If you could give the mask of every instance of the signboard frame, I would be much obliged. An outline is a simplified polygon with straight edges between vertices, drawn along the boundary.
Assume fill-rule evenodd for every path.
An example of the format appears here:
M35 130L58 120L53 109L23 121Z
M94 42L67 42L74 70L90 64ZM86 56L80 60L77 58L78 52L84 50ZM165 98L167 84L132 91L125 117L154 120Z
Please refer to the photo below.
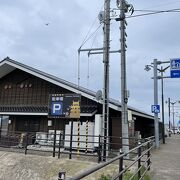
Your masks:
M170 59L170 77L173 78L180 78L180 58L173 58L175 59Z
M160 105L151 105L151 112L156 114L160 113Z
M79 94L50 94L49 96L49 100L48 117L51 118L64 118L75 119L79 119L80 117L80 113L81 99L81 95Z

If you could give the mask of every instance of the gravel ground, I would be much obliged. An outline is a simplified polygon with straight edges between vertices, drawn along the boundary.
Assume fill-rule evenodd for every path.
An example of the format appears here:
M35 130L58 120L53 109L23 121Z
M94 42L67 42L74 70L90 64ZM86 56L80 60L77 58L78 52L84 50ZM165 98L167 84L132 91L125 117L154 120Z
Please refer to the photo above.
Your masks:
M68 177L72 176L85 170L96 165L98 163L88 161L84 161L76 160L74 159L70 160L66 158L57 159L57 157L54 158L50 156L46 156L32 155L29 154L25 155L22 153L0 151L0 180L53 180L57 180L59 171L65 171ZM118 166L114 164L110 166L108 166L102 170L97 172L83 180L97 180L100 175L103 174L113 174L118 171Z

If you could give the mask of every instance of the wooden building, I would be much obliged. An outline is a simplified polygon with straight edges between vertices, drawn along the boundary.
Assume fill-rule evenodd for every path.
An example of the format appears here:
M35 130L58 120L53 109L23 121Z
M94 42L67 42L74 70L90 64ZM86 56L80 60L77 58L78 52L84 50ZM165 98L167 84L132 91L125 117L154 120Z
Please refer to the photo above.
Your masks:
M7 57L0 62L0 111L1 119L8 119L8 123L4 123L4 127L1 126L1 129L8 131L16 131L25 132L29 127L29 131L34 132L47 132L50 130L54 129L54 120L48 117L48 113L49 95L54 94L81 93L81 106L80 121L82 122L87 120L93 122L95 118L95 114L102 114L102 101L97 101L95 97L96 93L84 88L59 78L38 70L13 60ZM143 137L153 135L153 116L145 113L134 108L128 107L129 111L131 115L131 130L140 131ZM121 106L119 101L114 100L110 99L109 110L110 114L109 123L109 135L114 136L121 136ZM56 129L64 131L65 125L69 123L70 119L57 119Z

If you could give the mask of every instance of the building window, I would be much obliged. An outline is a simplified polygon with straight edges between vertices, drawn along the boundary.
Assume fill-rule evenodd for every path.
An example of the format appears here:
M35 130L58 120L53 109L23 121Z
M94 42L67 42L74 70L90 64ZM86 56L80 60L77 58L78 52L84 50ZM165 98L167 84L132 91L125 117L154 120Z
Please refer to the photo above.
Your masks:
M48 120L48 127L52 126L52 120Z

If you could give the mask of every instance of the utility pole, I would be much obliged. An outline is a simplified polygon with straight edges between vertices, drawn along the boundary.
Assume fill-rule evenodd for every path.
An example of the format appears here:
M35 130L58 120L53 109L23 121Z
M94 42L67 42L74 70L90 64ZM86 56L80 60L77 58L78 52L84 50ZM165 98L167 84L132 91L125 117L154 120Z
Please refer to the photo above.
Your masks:
M153 65L154 67L154 105L158 105L158 84L157 69L157 59L154 59ZM155 112L154 115L155 132L155 147L158 148L159 148L159 126L158 113Z
M126 37L126 33L125 31L127 23L126 24L126 19L125 14L128 10L128 7L125 0L120 0L120 31L121 55L121 108L122 108L121 112L122 130L122 144L124 153L129 151L129 134L128 115L127 106L128 98L127 90L126 73Z
M106 161L107 152L108 148L108 143L109 143L108 139L109 133L109 58L110 40L110 0L104 0L104 28L103 26L104 34L103 51L103 55L104 71L104 75L103 100L103 117L104 131L104 135L103 152L103 161Z
M170 98L168 98L168 110L169 122L169 137L171 136L170 129L171 131L171 127L170 114Z
M173 132L175 135L175 128L174 115L175 114L174 110L174 106L176 102L169 102L172 104L172 108L173 118Z
M165 133L164 118L164 95L163 80L163 71L164 73L163 68L161 65L161 72L160 70L161 74L161 91L162 95L161 93L162 99L162 124L163 122L162 134L163 144L165 144Z

